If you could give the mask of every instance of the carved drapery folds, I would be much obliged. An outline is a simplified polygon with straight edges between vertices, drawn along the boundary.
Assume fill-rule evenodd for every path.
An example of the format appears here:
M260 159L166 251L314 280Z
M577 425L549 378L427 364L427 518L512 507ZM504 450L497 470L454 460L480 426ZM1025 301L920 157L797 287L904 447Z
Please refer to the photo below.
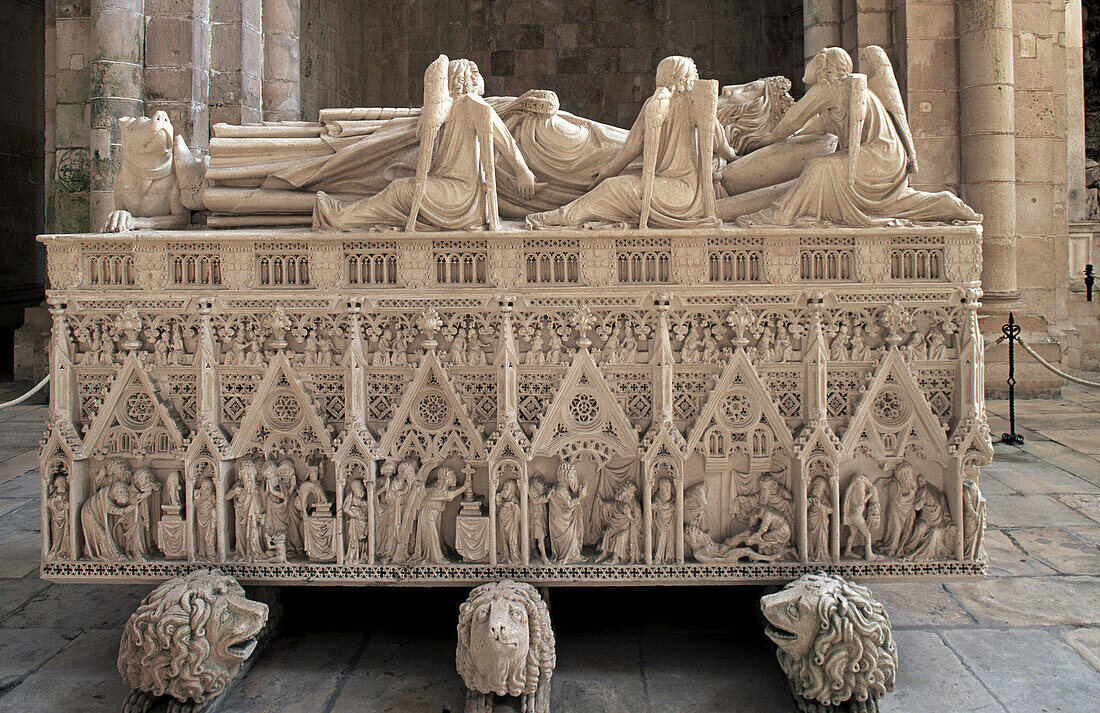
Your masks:
M444 581L474 579L485 568L551 581L685 579L772 580L829 567L890 577L981 572L984 507L977 470L991 455L980 388L981 344L974 322L975 286L938 280L888 280L874 287L806 278L803 286L683 281L672 260L671 282L658 293L645 280L600 287L521 286L503 295L488 285L447 293L392 284L367 287L301 285L268 291L247 282L136 294L123 285L82 284L54 293L54 369L58 379L42 454L44 568L50 577L150 576L194 563L216 563L246 580ZM204 254L222 265L300 250L315 268L329 258L354 267L368 243L274 239L232 244L182 234L172 242L128 236L125 252L159 254L169 267L178 255ZM808 253L851 244L858 263L864 237L851 231L791 242L777 234L774 245ZM560 242L585 265L591 244L619 244L614 233L572 234ZM917 240L912 230L884 232L868 245L884 253ZM979 239L975 229L956 227L921 233L923 241ZM480 251L484 237L447 241L449 252ZM386 243L402 276L404 238ZM724 230L698 240L730 249ZM555 250L555 239L544 239L539 250Z

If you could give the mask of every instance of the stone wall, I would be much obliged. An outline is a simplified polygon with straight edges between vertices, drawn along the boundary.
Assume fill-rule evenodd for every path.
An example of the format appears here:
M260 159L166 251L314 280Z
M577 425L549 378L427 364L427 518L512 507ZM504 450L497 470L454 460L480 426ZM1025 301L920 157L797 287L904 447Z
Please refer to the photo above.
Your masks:
M38 258L39 248L33 237L44 229L43 185L44 181L44 67L41 59L44 53L44 9L41 0L18 0L7 3L4 13L0 13L0 65L5 69L0 75L0 103L4 108L0 115L0 237L5 255L0 262L0 329L22 322L22 309L29 302L40 298L43 276Z
M366 33L366 16L377 14L371 3L347 2L343 0L301 0L301 13L300 62L302 118L306 120L316 120L319 109L328 107L361 106L368 102L368 98L378 94L368 91L368 67L379 62L379 57L365 50L371 45L372 39ZM388 106L393 106L394 97L376 100Z
M531 88L555 89L567 110L604 122L629 127L654 87L654 71L658 60L673 53L694 57L701 75L727 83L745 82L771 73L792 76L800 93L803 62L801 42L802 0L740 0L736 2L629 0L520 0L515 2L428 0L377 0L365 16L361 47L354 47L366 57L364 98L367 105L398 106L422 103L422 71L439 52L475 60L486 77L487 94L514 95ZM332 0L303 0L303 14L307 5L318 9L335 4ZM337 96L360 96L354 89L346 95L336 88ZM303 50L303 75L308 60ZM337 54L344 43L336 39Z
M1100 0L1084 0L1082 9L1084 17L1084 86L1089 89L1085 93L1086 131L1086 151L1089 158L1100 161L1100 91L1096 91L1100 84Z

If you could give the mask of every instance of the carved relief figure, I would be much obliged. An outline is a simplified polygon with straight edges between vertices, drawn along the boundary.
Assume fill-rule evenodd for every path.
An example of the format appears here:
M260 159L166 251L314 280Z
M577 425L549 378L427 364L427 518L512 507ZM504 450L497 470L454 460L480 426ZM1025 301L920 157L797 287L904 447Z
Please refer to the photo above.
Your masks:
M830 344L829 359L832 361L847 361L850 359L849 344L849 335L850 329L847 323L841 323L838 328L836 334L833 338Z
M834 511L830 503L828 492L828 480L823 476L817 476L811 481L807 496L807 554L809 561L824 561L830 559L830 526Z
M294 505L297 501L298 482L293 462L289 459L285 458L278 462L277 468L279 476L282 494L286 498L287 534L287 547L292 552L301 552L304 546L301 517L299 511Z
M605 562L612 564L626 564L638 562L641 558L641 512L637 497L637 487L631 480L622 484L617 492L613 501L605 502L605 510L606 524L602 534L596 563Z
M727 540L726 544L732 547L744 547L753 549L759 556L750 558L759 561L772 561L788 556L790 552L790 542L794 531L789 518L786 514L771 507L765 506L757 511L749 522L748 527L744 532Z
M201 480L194 498L196 533L196 555L198 559L209 560L214 559L216 555L216 496L214 484L212 478L206 477Z
M511 564L518 564L522 562L522 552L520 546L520 531L521 509L516 481L510 478L505 480L497 497L496 509L498 548L498 555L503 562Z
M194 156L181 136L177 136L167 114L158 110L153 117L120 117L119 122L121 130L122 160L114 181L114 198L116 209L107 217L103 232L120 232L136 229L165 229L186 227L189 221L188 209L199 210L203 208L201 196L206 167L205 163Z
M712 188L711 167L699 167L700 154L710 156L711 146L697 146L696 128L702 136L710 127L715 151L731 162L735 156L715 115L701 116L700 105L694 94L698 74L694 61L683 56L669 56L658 64L656 75L657 91L645 103L619 152L602 166L595 178L595 187L579 198L555 210L532 214L527 217L528 228L577 227L590 223L636 223L640 220L647 191L651 192L651 206L648 218L650 227L674 228L717 223L716 219L707 215L706 192ZM620 175L633 160L650 152L643 149L647 141L657 143L655 154L645 161L654 161L652 183L637 175Z
M291 501L285 494L278 466L274 461L265 460L260 467L263 484L262 496L263 504L262 532L264 548L275 554L281 549L288 549L290 523Z
M907 548L909 560L925 560L944 559L950 556L954 550L958 529L952 521L945 497L939 489L927 482L923 475L917 475L918 491L916 500L917 518Z
M851 357L852 361L868 361L871 357L871 353L867 346L866 339L866 330L862 327L857 327L854 331L851 341Z
M664 477L659 480L652 502L652 519L654 551L653 556L653 563L658 564L670 563L676 561L676 542L675 538L676 516L675 495L672 478Z
M375 526L376 540L376 555L381 559L388 560L392 558L397 538L397 530L400 525L402 517L401 509L403 492L403 482L397 476L397 464L393 461L387 461L381 466L380 475L376 484L377 497L376 516L378 520Z
M57 472L54 476L47 500L46 507L50 525L50 548L46 557L53 559L69 559L70 531L70 521L69 484L68 477L62 472Z
M131 517L135 509L134 502L136 492L128 483L121 481L108 481L101 487L81 506L81 524L84 537L84 554L89 559L105 561L119 561L129 559L115 540L116 523L123 518Z
M239 558L244 561L255 561L263 556L264 550L261 544L261 533L264 517L264 497L257 482L257 467L255 461L248 459L243 459L238 466L238 480L235 486L226 493L226 500L234 502L235 526L235 549Z
M963 526L964 536L963 558L972 561L977 561L985 557L983 543L986 524L986 501L974 480L968 478L963 481Z
M365 561L368 527L367 491L362 479L356 478L349 482L348 491L343 502L342 509L346 526L346 546L345 563L354 564Z
M417 199L419 221L427 228L458 229L481 229L487 222L487 205L496 206L496 195L487 195L489 190L483 181L479 152L487 151L488 147L479 147L478 135L484 131L497 155L512 167L521 196L528 199L535 193L535 180L509 131L493 108L483 99L484 85L476 64L470 60L458 59L447 64L445 77L437 88L443 97L428 97L435 84L426 73L425 91L426 104L449 104L425 183L419 188L420 178L401 178L390 183L382 192L370 197L348 201L337 200L322 192L318 193L314 214L314 228L343 230L375 226L405 226ZM424 114L418 131L421 141L430 140L427 121Z
M547 505L550 499L551 489L547 482L541 476L535 476L530 481L528 490L529 508L529 532L535 552L544 564L549 564L549 559L546 548L546 541L548 534L548 526Z
M840 138L836 153L809 159L801 173L789 190L769 207L737 220L743 224L831 224L860 227L888 224L896 220L976 221L982 218L950 192L926 193L909 188L909 173L915 169L915 155L901 96L888 59L879 46L868 46L861 57L872 70L867 77L852 74L852 58L838 46L822 49L808 65L803 80L809 89L774 128L758 140L760 144L774 143L800 131L804 133L828 132ZM723 212L722 218L735 217Z
M928 335L927 358L930 360L943 360L948 358L945 336L942 332L936 329L932 329Z
M422 502L426 488L426 480L430 471L425 467L418 470L415 460L405 460L398 467L398 475L401 491L401 516L392 549L391 562L404 562L409 559L414 549L414 539Z
M864 559L870 561L879 558L872 550L872 531L878 526L881 516L879 497L873 483L864 473L858 471L852 477L845 492L842 504L842 523L850 528L844 552L845 557L854 557L854 549L861 537L865 546Z
M574 465L564 461L559 467L557 481L550 493L549 504L549 532L554 562L558 564L570 564L583 561L581 551L584 528L582 506L583 500L588 491L587 483L580 483Z
M887 501L886 526L883 538L883 546L885 554L895 557L904 557L906 546L912 534L916 515L916 502L918 494L918 484L912 465L904 461L895 468L893 477L886 483Z
M153 493L161 490L161 485L155 481L152 471L147 466L134 471L132 481L134 490L133 499L133 508L130 517L121 520L116 536L125 543L124 547L130 556L137 560L145 560L153 548L151 528L150 499Z
M416 537L412 559L418 563L441 564L447 562L444 554L441 527L441 518L445 506L473 484L468 480L464 486L456 486L456 474L451 468L443 466L438 470L434 484L426 489L420 502L416 523Z

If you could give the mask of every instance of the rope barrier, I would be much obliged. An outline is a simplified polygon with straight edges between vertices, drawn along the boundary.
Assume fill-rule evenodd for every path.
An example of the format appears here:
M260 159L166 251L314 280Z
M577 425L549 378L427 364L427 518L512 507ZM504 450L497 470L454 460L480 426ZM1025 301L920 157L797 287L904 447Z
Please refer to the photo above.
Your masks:
M995 340L986 345L983 350L983 353L988 351L994 347L1001 343L1006 339L1003 335Z
M1065 372L1059 369L1044 359L1026 343L1017 338L1016 341L1037 361L1047 369L1065 380L1081 385L1091 387L1100 388L1100 382L1095 382L1076 377Z
M0 409L18 405L27 400L41 390L50 380L50 376L47 374L39 383L30 390L18 398L0 404Z

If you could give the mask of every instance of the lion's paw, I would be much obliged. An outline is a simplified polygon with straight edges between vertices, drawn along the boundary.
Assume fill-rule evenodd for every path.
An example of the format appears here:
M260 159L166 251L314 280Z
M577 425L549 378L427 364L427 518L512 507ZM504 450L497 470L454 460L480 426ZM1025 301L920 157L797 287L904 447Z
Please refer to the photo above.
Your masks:
M134 223L132 214L128 211L124 210L114 210L109 215L104 224L103 232L126 232L134 229Z

